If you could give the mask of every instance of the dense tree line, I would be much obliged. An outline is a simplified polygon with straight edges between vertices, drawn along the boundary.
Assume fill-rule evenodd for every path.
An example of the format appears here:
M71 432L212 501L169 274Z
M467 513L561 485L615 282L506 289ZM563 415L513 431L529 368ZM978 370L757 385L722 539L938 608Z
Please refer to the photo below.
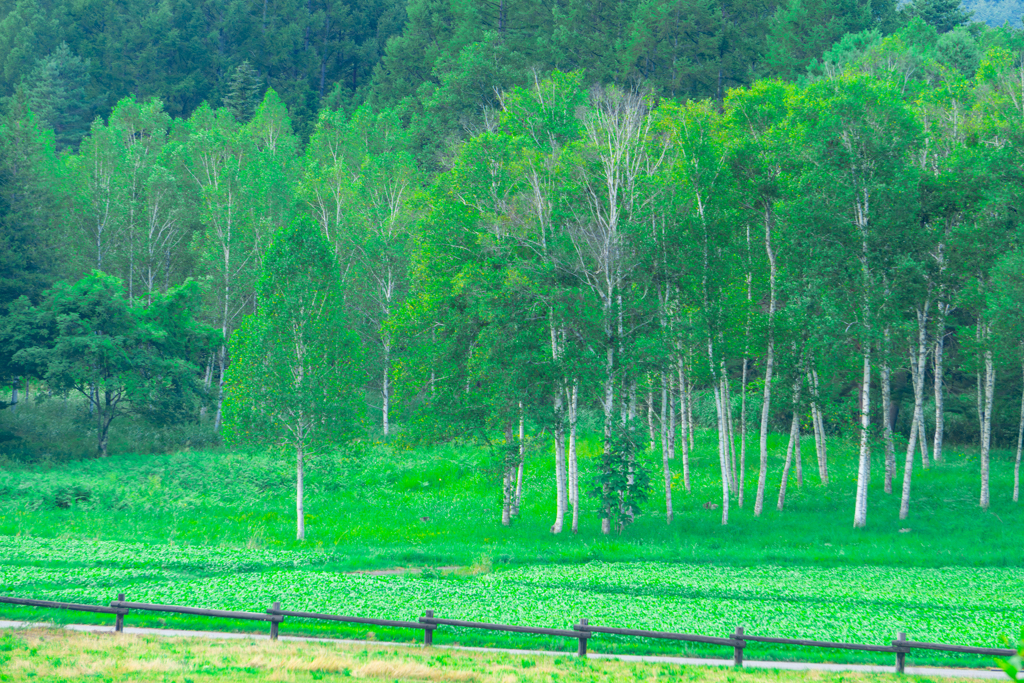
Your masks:
M902 516L910 514L912 469L943 459L945 437L981 443L979 503L989 507L988 470L993 439L1019 444L1024 424L1020 379L1024 364L1024 258L1020 249L1024 34L972 24L957 4L920 1L899 12L875 6L707 7L707 18L681 4L413 3L404 30L383 47L373 76L326 108L326 85L350 87L320 59L319 71L273 71L260 58L239 63L224 76L222 106L128 94L81 132L76 107L100 111L93 81L63 78L93 63L66 34L36 67L56 76L16 81L0 131L2 224L0 360L15 403L23 380L41 381L53 395L80 391L99 420L99 451L118 409L206 420L232 443L281 441L298 454L300 537L303 452L368 426L382 437L417 441L471 437L489 446L502 466L505 522L516 516L529 442L553 444L558 511L552 531L579 525L581 491L600 500L604 531L627 526L654 489L638 453L661 448L666 518L672 521L672 470L681 469L686 489L697 421L717 432L724 524L732 503L763 512L768 477L782 478L777 507L784 507L787 481L803 481L802 432L814 433L816 476L829 483L826 435L846 434L860 443L855 526L866 525L872 444L885 449L885 491L902 486ZM595 479L582 481L575 448L580 430L595 414L604 445ZM271 27L312 37L308 24L265 4L266 20L249 13L248 41ZM783 472L769 472L768 431L780 428L790 436ZM316 99L295 100L296 87L316 91L314 73L323 81ZM247 42L219 52L222 69Z

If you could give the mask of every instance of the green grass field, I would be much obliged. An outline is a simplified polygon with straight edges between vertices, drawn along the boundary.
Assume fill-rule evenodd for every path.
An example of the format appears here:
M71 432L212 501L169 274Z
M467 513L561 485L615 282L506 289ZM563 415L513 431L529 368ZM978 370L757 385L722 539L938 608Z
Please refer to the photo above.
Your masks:
M426 608L446 617L566 628L579 616L601 625L686 631L723 636L740 624L750 633L882 644L904 630L914 639L997 647L999 635L1019 632L1024 599L1024 513L1010 501L1012 463L1007 452L999 452L993 465L991 511L977 508L977 458L971 451L953 447L944 463L916 472L910 519L898 521L898 497L883 494L881 456L875 460L867 529L853 530L854 449L837 440L830 444L832 484L823 489L809 463L802 489L791 483L785 512L774 510L782 459L772 458L765 514L757 520L751 513L757 470L747 467L747 505L733 510L729 527L720 525L720 512L702 506L720 497L713 435L702 434L693 463L693 492L685 493L679 476L674 493L676 519L667 526L660 508L664 490L653 490L647 512L621 535L601 536L595 500L585 497L579 535L549 533L554 514L551 458L546 447L529 453L522 512L510 528L500 526L499 472L485 451L467 446L406 451L369 443L312 457L308 470L307 541L294 542L294 474L290 457L280 452L189 451L160 455L127 455L50 467L10 468L0 473L0 594L106 603L121 591L131 600L262 611L275 599L290 608L412 620ZM569 649L573 641L447 629L436 642ZM890 662L891 656L804 648L750 647L747 658ZM665 652L725 657L722 648L600 637L591 644L594 651ZM281 632L398 640L418 637L418 633L288 621ZM131 614L128 624L223 629L262 629L249 623L153 614ZM0 618L110 621L104 617L5 606ZM910 658L915 663L991 665L987 659L928 653ZM421 575L354 576L345 572L403 566L428 567ZM587 439L580 450L583 482L592 466L598 442ZM451 573L430 570L444 565L461 568ZM803 448L813 460L813 440Z
M614 683L638 681L699 681L710 683L877 683L893 679L890 674L841 673L770 670L734 670L723 667L687 667L666 663L624 662L589 658L466 651L462 650L402 648L380 644L343 644L215 640L123 635L70 633L44 629L0 633L0 680L18 682L90 680L165 683L254 683L260 681L289 681L295 683L350 678L392 681L448 681L459 683ZM925 683L934 679L922 676L905 676L903 680ZM974 679L957 679L969 683Z

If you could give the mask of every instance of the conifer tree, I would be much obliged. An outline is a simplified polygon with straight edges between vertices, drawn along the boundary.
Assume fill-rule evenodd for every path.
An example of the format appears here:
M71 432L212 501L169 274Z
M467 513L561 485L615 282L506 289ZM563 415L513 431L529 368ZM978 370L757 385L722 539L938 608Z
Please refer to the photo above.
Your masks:
M240 123L246 123L253 118L262 98L263 80L256 69L246 60L245 60L236 67L229 81L228 92L223 99L223 104L235 117Z

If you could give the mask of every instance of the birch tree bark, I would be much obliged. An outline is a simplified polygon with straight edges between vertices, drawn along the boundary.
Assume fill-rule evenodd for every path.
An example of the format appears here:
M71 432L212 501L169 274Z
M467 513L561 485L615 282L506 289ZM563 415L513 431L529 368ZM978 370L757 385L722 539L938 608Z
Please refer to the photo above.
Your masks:
M754 515L759 517L763 509L768 462L767 445L771 399L771 386L774 372L775 354L775 331L774 321L777 308L777 266L775 252L772 246L772 235L774 223L773 209L765 203L763 207L764 243L769 265L769 304L767 324L767 341L765 357L764 386L763 390L759 436L759 452L760 456L757 493L755 501Z
M890 343L891 330L887 324L883 332L883 357L880 371L883 431L885 450L885 470L884 491L887 495L893 492L893 480L895 473L895 459L893 438L891 402L891 372L889 363Z
M986 347L983 351L984 371L984 383L982 391L981 374L979 372L979 384L978 388L979 400L981 489L980 493L980 506L987 510L990 504L989 481L992 414L995 380L995 369L993 352L988 346L990 335L990 327L988 323L979 321L980 337Z
M860 394L860 440L858 462L858 472L855 505L854 526L859 528L866 526L867 512L867 491L870 475L870 444L869 439L870 417L871 359L870 346L866 346L862 353L862 374Z
M690 422L689 412L688 383L685 376L683 356L680 354L677 360L679 383L680 405L681 436L684 489L690 493L690 477L689 456L692 445L692 428Z
M1017 443L1014 472L1013 494L1012 499L1015 503L1019 501L1020 481L1020 473L1022 454L1022 446L1024 446L1024 385L1022 385L1021 408L1021 414L1019 423ZM1022 371L1024 371L1024 363L1022 363ZM1024 346L1021 350L1024 351Z

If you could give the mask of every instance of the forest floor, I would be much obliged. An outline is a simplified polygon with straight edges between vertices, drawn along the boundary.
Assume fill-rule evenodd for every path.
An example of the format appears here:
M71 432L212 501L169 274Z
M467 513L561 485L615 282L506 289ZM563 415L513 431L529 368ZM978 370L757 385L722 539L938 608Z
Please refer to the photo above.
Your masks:
M685 666L678 663L561 656L531 652L483 652L460 649L396 647L385 643L339 643L172 637L151 635L87 633L45 628L0 630L0 668L2 680L14 682L96 679L113 682L117 681L174 683L287 681L296 683L350 677L373 680L499 683L615 683L633 681L682 680L721 683L869 683L892 680L892 674L868 672L748 668L741 670L719 666ZM908 681L935 681L934 673L900 677ZM966 683L984 678L956 677Z
M757 460L749 452L743 508L734 499L728 526L721 526L721 510L705 510L705 502L721 503L714 434L701 433L691 462L692 488L684 491L679 457L672 462L675 518L666 525L659 457L645 456L655 485L643 514L621 534L603 537L589 479L599 447L596 438L580 443L582 508L579 534L550 534L555 508L551 455L544 443L528 452L521 513L510 528L500 525L500 472L490 452L469 445L410 450L364 443L311 457L307 468L306 542L294 541L294 462L287 452L211 450L124 456L54 465L6 466L0 471L0 594L106 604L120 591L130 600L261 611L278 599L288 608L410 620L429 608L442 617L565 628L581 616L603 625L684 631L723 636L739 625L760 635L886 644L901 630L915 639L994 647L1000 635L1018 633L1024 602L1024 549L1020 542L1024 511L1010 500L1013 462L1007 450L993 454L991 510L979 509L977 452L953 444L943 462L915 470L910 518L898 520L899 495L883 493L881 448L875 453L867 529L852 529L855 448L837 439L829 442L831 483L819 482L810 438L804 442L803 486L792 480L783 512L776 509L785 441L773 435L764 515L752 516ZM890 655L765 645L749 653L750 658L889 664ZM453 630L436 634L439 643L563 650L574 646L565 640ZM594 651L722 657L722 648L602 637L591 643ZM394 640L414 639L415 633L293 622L282 625L282 633ZM131 614L130 626L247 630L253 625L182 616ZM0 619L81 621L86 615L4 606ZM987 658L920 653L910 663L944 666L991 666Z

